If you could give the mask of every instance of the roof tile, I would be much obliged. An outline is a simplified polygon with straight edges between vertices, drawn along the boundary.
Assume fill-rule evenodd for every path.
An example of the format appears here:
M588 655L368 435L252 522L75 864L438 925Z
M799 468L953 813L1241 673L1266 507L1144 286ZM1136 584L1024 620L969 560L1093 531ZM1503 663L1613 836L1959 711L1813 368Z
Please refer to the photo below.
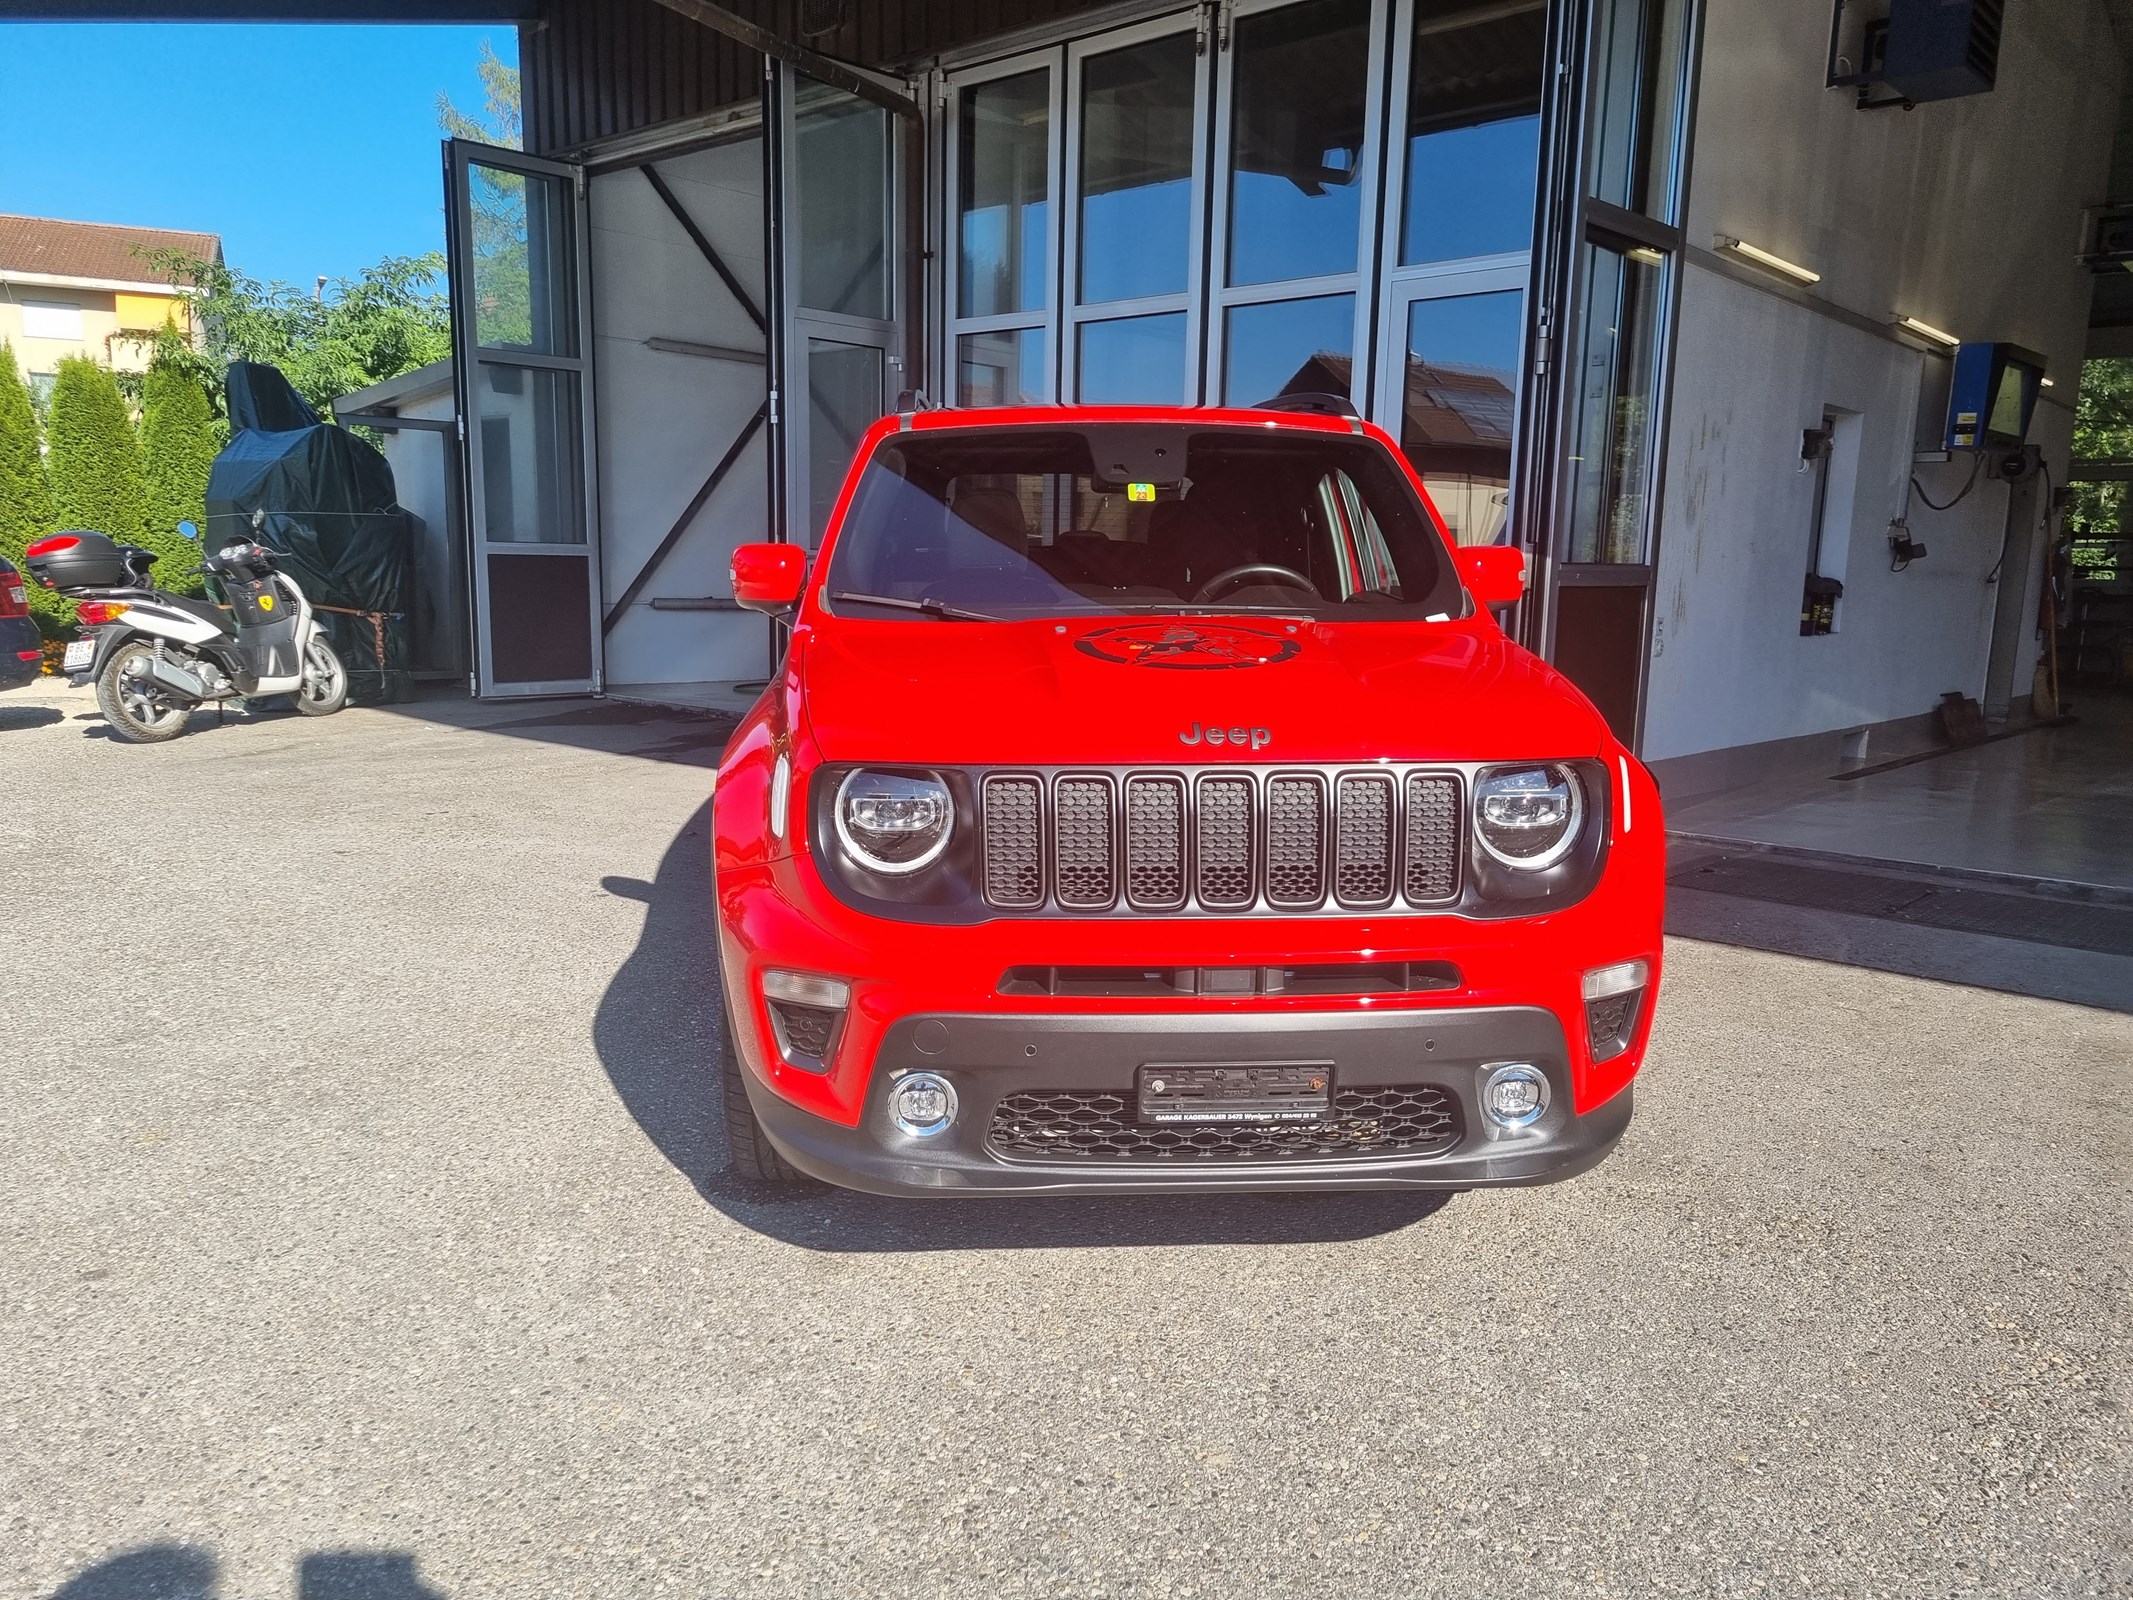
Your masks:
M46 276L142 282L160 282L153 268L137 253L175 247L212 261L221 258L221 242L217 234L108 225L0 214L0 277L10 273L32 273Z

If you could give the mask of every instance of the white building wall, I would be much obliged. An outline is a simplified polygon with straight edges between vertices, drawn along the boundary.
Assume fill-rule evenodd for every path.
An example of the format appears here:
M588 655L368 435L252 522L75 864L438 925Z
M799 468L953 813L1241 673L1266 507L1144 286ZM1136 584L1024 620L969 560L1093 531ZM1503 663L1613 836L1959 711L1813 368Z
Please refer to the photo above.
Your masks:
M1947 385L1947 360L1690 262L1684 270L1644 747L1655 760L1925 714L1948 689L1982 697L1997 588L1984 580L2000 555L2008 488L1988 479L1946 514L1911 498L1908 524L1931 553L1902 573L1889 572L1887 524L1903 512L1922 407L1933 436ZM1740 237L1823 273L1811 297L1884 325L1899 311L1968 338L2013 341L2046 355L2055 384L2031 428L2057 483L2063 484L2090 285L2074 254L2080 208L2103 198L2123 61L2100 0L2033 0L2009 6L1994 92L1910 110L1856 111L1851 92L1822 88L1828 8L1754 0L1709 0L1687 235L1706 251L1717 234ZM1800 470L1801 431L1820 425L1826 407L1856 414L1856 464L1834 463L1825 541L1845 544L1838 633L1802 638L1797 619L1809 548L1813 473ZM1925 493L1942 502L1962 486L1969 462L1916 468ZM2026 695L2037 643L2027 627L2013 692ZM2033 607L2037 575L2020 574Z

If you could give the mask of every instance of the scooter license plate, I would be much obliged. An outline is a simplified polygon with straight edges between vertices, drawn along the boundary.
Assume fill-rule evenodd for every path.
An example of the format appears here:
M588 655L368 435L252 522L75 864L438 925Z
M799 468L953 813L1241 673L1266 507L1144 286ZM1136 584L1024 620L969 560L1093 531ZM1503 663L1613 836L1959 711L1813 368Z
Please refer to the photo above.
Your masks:
M63 659L63 670L70 672L87 669L93 662L96 644L94 639L68 642Z
M1152 1123L1271 1123L1320 1121L1329 1114L1332 1076L1331 1062L1191 1064L1148 1064L1139 1069L1138 1108L1141 1121Z

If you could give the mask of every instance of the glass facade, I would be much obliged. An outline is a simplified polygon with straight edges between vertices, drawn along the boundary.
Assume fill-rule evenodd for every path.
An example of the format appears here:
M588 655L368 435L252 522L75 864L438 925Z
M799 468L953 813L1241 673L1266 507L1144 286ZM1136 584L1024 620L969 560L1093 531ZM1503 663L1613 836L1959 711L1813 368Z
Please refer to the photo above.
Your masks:
M1514 542L1532 551L1537 588L1516 622L1531 643L1552 649L1556 570L1587 569L1585 584L1629 582L1652 561L1667 352L1679 248L1678 200L1692 0L1238 0L1230 6L1171 12L947 76L946 273L939 355L959 403L1252 403L1302 391L1344 396L1397 437L1460 544ZM1585 52L1563 74L1553 64L1572 49ZM1634 596L1608 614L1644 615Z
M1662 327L1659 316L1662 266L1647 252L1591 243L1583 249L1584 330L1574 357L1565 496L1567 522L1564 558L1572 563L1637 564L1645 561L1646 499L1650 488L1656 400L1654 381Z
M1406 110L1400 264L1417 265L1528 250L1532 241L1538 176L1541 89L1547 44L1545 8L1462 7L1417 0L1409 42L1411 69Z
M809 84L802 92L794 117L797 200L795 255L799 268L798 303L806 310L873 319L890 318L891 268L885 241L889 236L891 164L889 112L851 96Z
M1306 0L1296 4L1237 18L1232 45L1233 79L1226 281L1234 287L1349 273L1356 269L1362 204L1361 177L1368 83L1370 0Z
M1081 68L1078 299L1086 305L1183 293L1188 290L1193 211L1197 61L1193 33L1183 32L1092 57Z
M957 314L962 318L1044 310L1047 302L1050 206L1049 201L1050 93L1048 72L1034 71L968 88L962 96L959 155Z

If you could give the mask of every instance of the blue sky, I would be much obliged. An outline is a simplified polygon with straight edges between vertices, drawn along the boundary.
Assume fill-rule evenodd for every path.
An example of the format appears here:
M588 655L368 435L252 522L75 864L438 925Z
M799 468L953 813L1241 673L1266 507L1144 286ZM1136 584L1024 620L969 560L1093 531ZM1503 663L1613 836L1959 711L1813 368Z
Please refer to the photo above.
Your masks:
M506 61L516 63L517 35L510 27L0 24L0 212L218 232L231 265L255 277L310 285L317 274L347 277L382 258L444 248L436 93L444 89L462 110L478 115L484 103L476 66L484 37Z

